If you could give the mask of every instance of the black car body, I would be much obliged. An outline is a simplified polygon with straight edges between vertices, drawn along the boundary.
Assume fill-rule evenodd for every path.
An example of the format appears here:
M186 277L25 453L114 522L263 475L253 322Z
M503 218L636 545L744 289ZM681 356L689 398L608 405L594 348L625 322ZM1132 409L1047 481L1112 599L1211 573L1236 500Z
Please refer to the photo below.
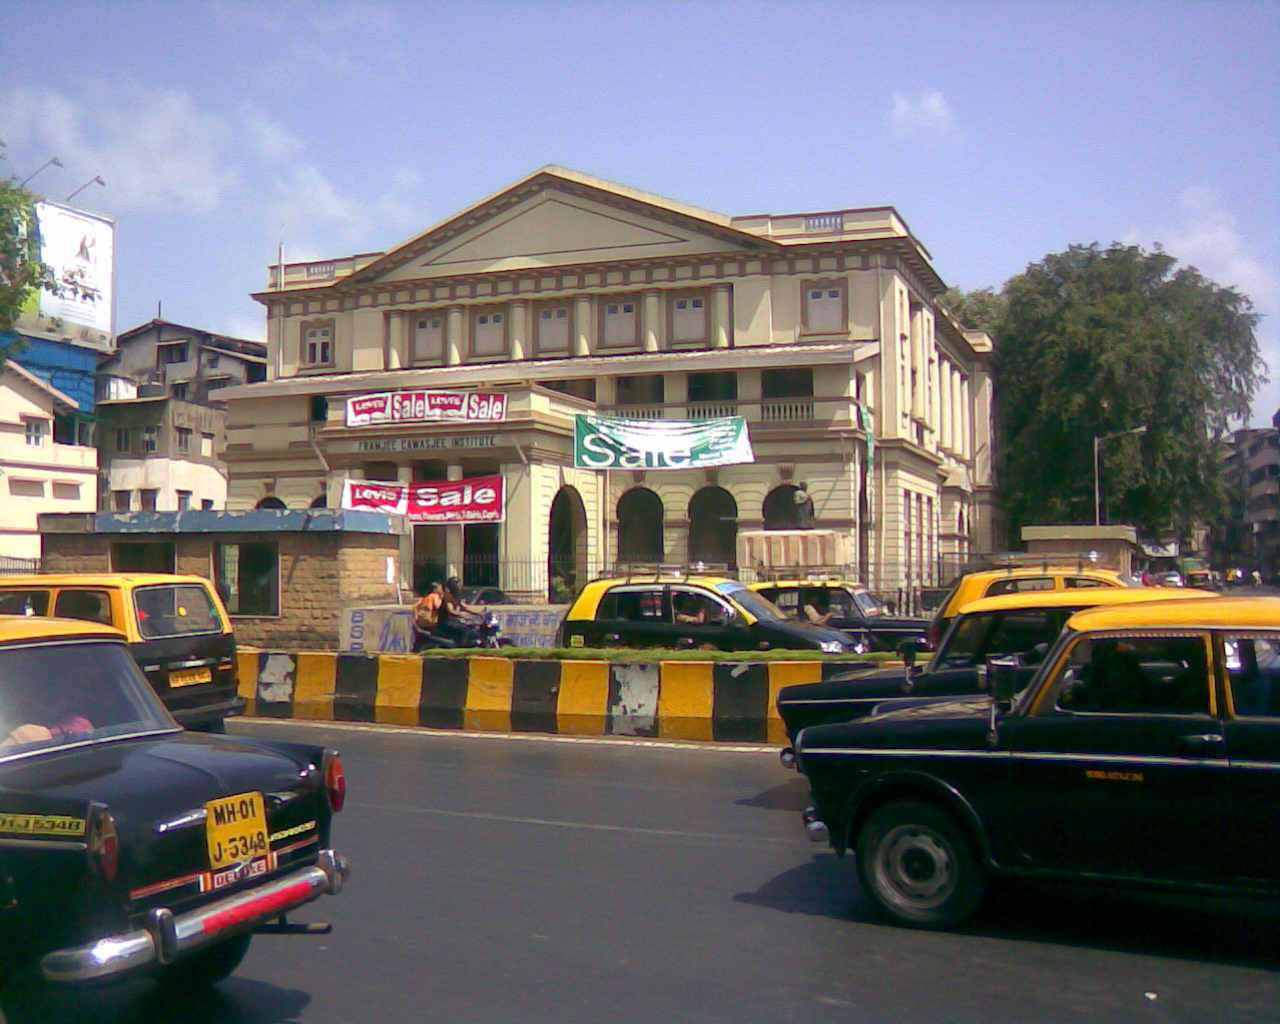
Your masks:
M338 893L348 869L329 839L332 812L341 807L345 786L337 753L322 748L184 732L165 710L135 665L120 634L109 627L49 618L0 616L0 981L37 968L49 981L76 982L152 973L189 984L214 982L235 968L254 929L287 930L278 919L325 893Z
M811 725L853 720L869 713L885 700L925 701L944 696L981 693L980 669L989 658L1014 657L1019 688L1029 682L1042 658L1071 615L1085 608L1157 600L1173 600L1213 596L1207 591L1110 588L1093 590L1076 589L1009 594L970 602L953 621L927 666L877 669L844 673L827 680L784 687L779 692L775 703L792 743L801 729Z
M893 616L882 603L862 585L842 580L776 580L749 585L751 589L761 594L787 614L803 619L807 606L830 618L823 624L846 633L852 640L868 640L870 651L897 651L904 641L926 643L931 619Z
M730 651L752 651L772 649L814 650L833 654L862 652L866 646L839 631L792 619L737 580L699 576L661 577L649 576L597 580L585 585L568 610L560 625L557 647L702 648Z
M898 922L927 928L955 925L976 908L990 874L1114 881L1140 885L1280 895L1280 599L1211 598L1091 609L1074 616L1032 682L1016 698L1007 665L993 670L993 696L943 700L802 730L796 744L797 764L808 778L816 805L807 814L811 836L825 833L838 853L854 850L864 891Z

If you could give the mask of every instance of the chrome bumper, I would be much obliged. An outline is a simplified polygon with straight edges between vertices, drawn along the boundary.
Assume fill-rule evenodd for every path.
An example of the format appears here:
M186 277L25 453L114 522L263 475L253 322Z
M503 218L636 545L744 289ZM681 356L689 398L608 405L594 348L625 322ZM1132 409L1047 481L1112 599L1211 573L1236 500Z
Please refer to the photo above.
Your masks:
M156 964L169 964L185 955L229 937L250 931L326 894L338 894L350 870L347 860L330 849L321 850L318 864L176 916L165 907L151 910L144 928L102 938L84 946L52 951L42 958L39 965L46 981L75 982L114 977Z

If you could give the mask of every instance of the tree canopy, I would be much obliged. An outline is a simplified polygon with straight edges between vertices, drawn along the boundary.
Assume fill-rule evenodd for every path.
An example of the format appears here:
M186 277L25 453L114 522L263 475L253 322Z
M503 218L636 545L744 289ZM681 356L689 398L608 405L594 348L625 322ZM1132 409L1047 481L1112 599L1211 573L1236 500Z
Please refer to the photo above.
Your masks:
M1251 398L1263 379L1255 332L1258 318L1248 297L1213 282L1160 249L1148 253L1135 245L1077 245L1034 263L997 293L986 290L957 297L951 306L963 323L988 329L996 343L996 413L1002 436L1002 498L1013 530L1025 524L1094 522L1094 441L1100 437L1100 478L1107 520L1128 522L1151 536L1170 530L1183 537L1197 524L1216 521L1225 510L1218 446L1232 423L1248 416ZM1121 434L1143 426L1144 434Z
M40 259L39 238L34 209L35 197L28 191L10 182L0 180L0 335L12 330L25 301L34 290L52 285L52 272ZM0 347L0 366L5 354L14 350L12 346L7 349Z

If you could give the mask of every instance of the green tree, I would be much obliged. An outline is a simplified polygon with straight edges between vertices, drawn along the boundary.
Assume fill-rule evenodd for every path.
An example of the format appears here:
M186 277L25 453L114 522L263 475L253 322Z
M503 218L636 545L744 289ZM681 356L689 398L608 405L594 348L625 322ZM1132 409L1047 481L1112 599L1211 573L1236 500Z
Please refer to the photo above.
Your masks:
M1105 249L1094 243L1047 256L1007 283L1002 294L1008 306L995 323L997 416L1003 435L1004 469L1001 490L1010 525L1094 522L1093 438L1146 426L1145 434L1119 437L1102 444L1100 478L1109 520L1131 523L1151 535L1171 528L1184 538L1195 525L1220 519L1226 503L1220 476L1220 444L1232 421L1247 417L1252 396L1263 379L1255 332L1258 318L1249 299L1231 288L1221 287L1161 250L1116 244Z
M948 289L941 298L942 303L949 308L963 326L967 328L985 331L995 337L1006 315L1008 304L1004 294L988 287L968 292L955 288Z
M43 287L53 288L53 272L40 258L39 239L34 207L35 197L28 191L10 182L0 181L0 336L11 331L25 302L33 291ZM6 356L20 350L19 342L0 346L0 367Z

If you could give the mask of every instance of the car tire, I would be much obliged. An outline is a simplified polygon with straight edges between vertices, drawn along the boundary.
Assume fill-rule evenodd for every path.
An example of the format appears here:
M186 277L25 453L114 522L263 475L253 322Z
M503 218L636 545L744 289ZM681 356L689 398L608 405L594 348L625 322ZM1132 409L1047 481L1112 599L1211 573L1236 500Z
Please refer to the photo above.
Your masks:
M986 888L986 873L970 841L957 821L943 809L929 802L911 800L889 803L872 814L859 833L856 845L856 865L864 892L899 924L923 929L944 929L954 927L969 917L980 904Z
M197 990L210 987L222 981L235 971L247 953L253 936L245 934L226 939L163 967L157 977L157 982L163 987L179 991Z

